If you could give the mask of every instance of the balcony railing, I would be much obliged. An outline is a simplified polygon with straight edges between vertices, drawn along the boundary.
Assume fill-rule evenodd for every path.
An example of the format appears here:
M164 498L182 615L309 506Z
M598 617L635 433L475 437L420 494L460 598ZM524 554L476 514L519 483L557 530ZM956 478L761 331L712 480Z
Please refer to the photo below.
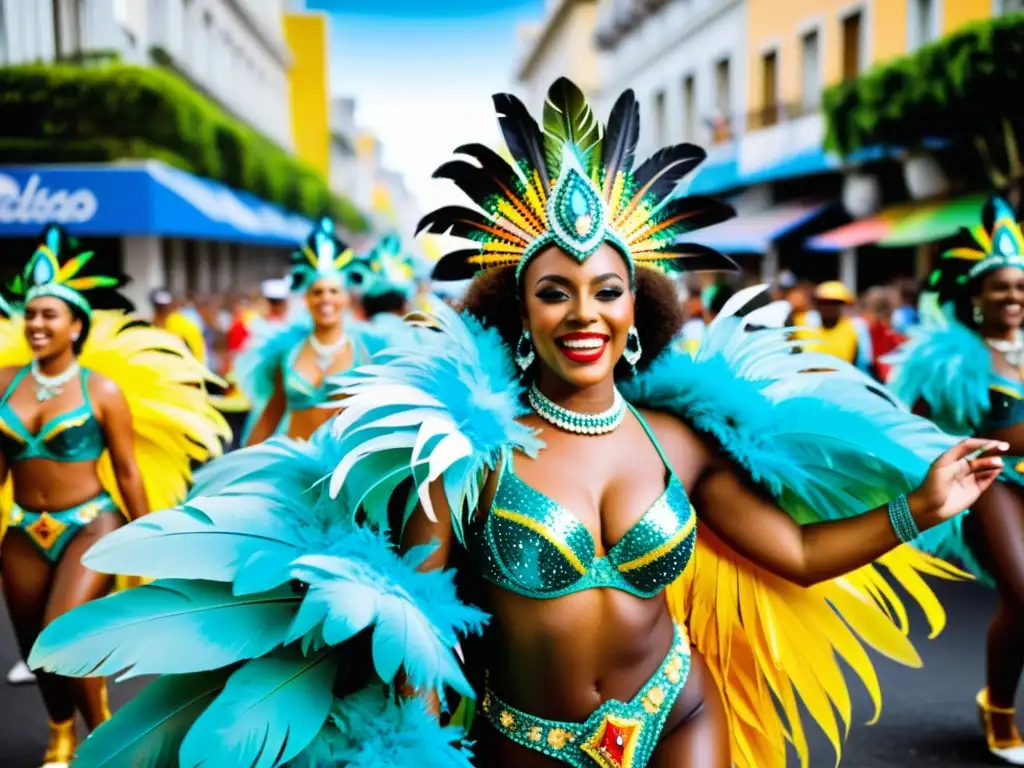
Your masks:
M797 102L781 102L748 112L746 120L746 129L750 131L768 128L778 124L788 122L803 117L819 113L821 108L819 98L812 100L805 100Z

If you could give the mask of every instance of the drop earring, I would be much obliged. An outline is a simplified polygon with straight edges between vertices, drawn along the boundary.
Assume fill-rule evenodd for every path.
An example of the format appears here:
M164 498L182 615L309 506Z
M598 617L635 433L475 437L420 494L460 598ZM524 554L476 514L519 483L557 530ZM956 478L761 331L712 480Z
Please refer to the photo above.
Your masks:
M642 348L639 335L635 326L631 326L627 335L626 346L622 356L630 366L634 376L636 372L636 364L641 359L642 353Z
M516 363L521 370L525 372L535 360L535 354L530 332L524 329L516 345L515 358Z
M972 311L972 317L975 324L980 326L982 324L984 317L982 310L979 304L974 304Z

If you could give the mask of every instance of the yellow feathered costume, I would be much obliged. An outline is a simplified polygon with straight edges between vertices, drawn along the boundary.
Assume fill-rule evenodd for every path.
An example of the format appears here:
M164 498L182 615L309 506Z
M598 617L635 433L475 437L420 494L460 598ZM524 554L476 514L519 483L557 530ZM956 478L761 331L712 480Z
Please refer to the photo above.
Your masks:
M92 313L90 330L78 360L80 366L114 382L126 398L132 415L136 461L143 479L150 509L154 511L173 507L184 498L190 482L193 462L204 462L222 452L222 441L231 437L226 421L211 404L205 390L205 383L218 380L190 354L178 338L122 312L97 310ZM25 337L22 318L0 319L0 366L27 366L33 357ZM108 454L104 453L97 469L104 488L125 510ZM3 531L11 504L11 483L9 477L3 488Z

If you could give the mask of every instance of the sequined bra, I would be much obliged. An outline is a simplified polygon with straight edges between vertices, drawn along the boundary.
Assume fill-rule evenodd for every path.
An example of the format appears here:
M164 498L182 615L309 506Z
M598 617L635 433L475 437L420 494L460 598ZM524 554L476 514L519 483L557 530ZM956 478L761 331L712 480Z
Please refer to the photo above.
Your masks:
M106 443L102 428L93 413L88 396L87 385L88 370L81 370L81 381L83 404L69 412L61 414L47 421L35 435L30 432L8 403L10 397L29 370L27 366L16 374L0 402L0 449L9 462L19 462L31 459L43 459L64 463L84 462L97 460L104 451Z
M979 432L981 434L1012 426L1024 422L1024 383L993 373L989 381L990 410Z
M488 515L468 528L467 544L486 580L502 588L533 599L550 599L593 588L615 588L643 598L653 598L680 575L690 560L696 536L696 516L683 485L672 472L664 453L647 424L633 409L670 475L665 491L605 556L597 556L594 539L587 528L567 509L525 483L516 475L510 461L502 474Z

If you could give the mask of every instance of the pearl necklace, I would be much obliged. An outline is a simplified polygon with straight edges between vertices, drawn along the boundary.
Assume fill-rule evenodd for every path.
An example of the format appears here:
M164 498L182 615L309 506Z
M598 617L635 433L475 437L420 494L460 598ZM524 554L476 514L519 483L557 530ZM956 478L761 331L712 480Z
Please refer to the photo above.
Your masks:
M317 339L314 334L310 334L308 341L316 355L318 368L325 373L332 365L338 352L342 350L348 341L346 333L342 335L339 340L329 345L324 344Z
M1024 366L1024 333L1018 331L1012 340L994 339L985 339L986 344L991 348L1004 356L1008 363L1018 368Z
M37 386L35 394L37 401L41 402L49 400L60 395L64 385L74 377L80 370L77 360L72 363L66 370L55 376L48 376L42 373L37 360L33 359L30 366L30 372Z
M528 399L535 412L545 420L563 430L580 434L598 435L612 432L621 424L625 416L626 404L624 399L616 388L614 392L614 400L612 406L604 412L596 414L578 413L558 405L541 393L534 383L528 391Z

